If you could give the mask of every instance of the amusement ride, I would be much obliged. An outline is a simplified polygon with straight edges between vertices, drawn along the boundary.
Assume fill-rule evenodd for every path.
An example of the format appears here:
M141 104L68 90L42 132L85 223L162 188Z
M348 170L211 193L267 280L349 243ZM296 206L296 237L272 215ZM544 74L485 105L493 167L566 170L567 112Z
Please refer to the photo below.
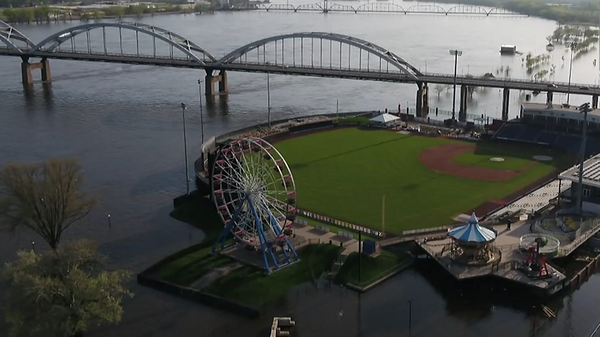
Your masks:
M293 223L296 218L296 189L292 173L285 159L275 147L261 138L248 137L231 141L218 150L212 168L212 198L224 225L223 229L213 246L213 253L231 246L243 247L247 251L259 253L262 257L262 264L266 272L269 273L299 260L291 239L295 236L293 232Z

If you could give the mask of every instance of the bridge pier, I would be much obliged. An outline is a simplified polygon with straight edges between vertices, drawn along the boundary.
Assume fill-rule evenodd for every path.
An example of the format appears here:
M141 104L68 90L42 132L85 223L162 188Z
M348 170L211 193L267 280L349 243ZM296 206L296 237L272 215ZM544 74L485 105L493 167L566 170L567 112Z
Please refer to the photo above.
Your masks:
M213 96L216 94L215 89L215 83L218 83L218 90L220 94L226 94L228 91L228 80L226 71L220 70L218 75L213 75L213 69L206 69L205 84L205 96Z
M466 85L461 85L460 93L459 114L459 121L462 122L466 122L467 120L467 111L468 91L468 86Z
M552 104L553 100L553 93L552 91L548 91L547 94L547 98L546 103L551 104Z
M29 86L33 85L33 75L32 71L37 69L41 69L41 78L43 82L51 82L51 75L49 61L48 59L43 58L40 62L32 63L29 62L28 58L23 58L21 66L22 78L22 82L24 86Z
M598 102L599 96L597 95L593 95L592 98L592 107L593 109L597 109L598 107Z
M424 118L427 117L429 108L428 101L428 87L427 83L418 82L417 85L418 87L416 95L416 116Z
M503 92L502 112L502 120L508 120L509 106L510 89L504 87Z

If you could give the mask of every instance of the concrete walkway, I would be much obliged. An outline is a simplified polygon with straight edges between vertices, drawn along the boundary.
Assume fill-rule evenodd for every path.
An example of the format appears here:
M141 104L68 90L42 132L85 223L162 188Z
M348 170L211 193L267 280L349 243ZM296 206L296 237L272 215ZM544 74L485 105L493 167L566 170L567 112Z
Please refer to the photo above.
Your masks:
M336 245L344 247L344 252L343 250L342 255L348 255L353 252L358 252L358 242L356 239L344 237L331 232L326 232L318 229L311 226L307 225L294 224L294 233L298 236L303 236L306 240L307 244L324 243L329 243L329 241Z

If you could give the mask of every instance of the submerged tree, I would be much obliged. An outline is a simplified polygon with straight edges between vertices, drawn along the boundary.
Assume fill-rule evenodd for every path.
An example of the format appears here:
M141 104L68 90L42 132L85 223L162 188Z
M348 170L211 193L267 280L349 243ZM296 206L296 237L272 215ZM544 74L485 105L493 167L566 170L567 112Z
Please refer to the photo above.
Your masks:
M118 323L121 319L123 311L121 301L123 296L133 296L123 285L124 281L130 277L130 273L122 270L110 271L102 270L106 257L98 253L96 246L90 241L82 240L61 245L58 249L39 254L32 251L19 251L17 260L6 264L2 272L2 278L6 291L6 297L4 302L5 318L10 327L10 336L38 336L67 337L82 336L89 327L109 323Z
M20 226L27 227L41 236L53 250L57 248L64 231L74 223L87 215L95 203L95 198L86 198L80 190L82 182L81 166L75 160L52 160L36 165L23 165L11 164L6 166L0 173L0 214L9 221L3 222L13 228Z

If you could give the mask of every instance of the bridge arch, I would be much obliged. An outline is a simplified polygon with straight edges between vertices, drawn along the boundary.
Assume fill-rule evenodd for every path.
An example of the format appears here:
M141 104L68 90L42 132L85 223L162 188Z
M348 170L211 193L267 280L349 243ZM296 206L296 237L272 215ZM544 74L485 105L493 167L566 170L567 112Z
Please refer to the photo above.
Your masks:
M480 6L474 5L457 5L448 9L447 12L449 14L477 14L484 15L488 16L490 14L486 8Z
M406 13L406 9L401 6L394 3L387 3L369 2L361 5L356 8L356 12L389 12Z
M488 11L488 15L498 15L517 16L524 16L524 14L521 14L504 8L498 7L494 7ZM525 15L528 16L530 15Z
M434 4L418 4L407 8L406 11L408 13L413 13L434 14L443 14L447 15L448 12L442 7Z
M27 37L22 33L9 24L1 20L0 21L0 42L2 42L10 49L18 53L22 53L21 49L18 45L13 42L13 40L19 41L25 43L25 47L28 49L32 49L35 48L35 44Z
M170 45L179 50L192 59L204 65L206 59L215 62L216 58L209 53L203 48L182 36L162 28L141 23L127 22L119 22L117 23L96 23L86 24L68 28L52 35L37 44L30 52L40 51L53 52L63 43L71 39L80 34L97 29L102 29L110 27L135 31L147 35L165 42Z
M217 65L225 65L233 63L249 52L272 42L281 41L292 39L305 38L328 40L337 42L358 48L370 54L374 55L387 62L412 79L416 81L423 75L419 70L401 57L386 49L368 41L350 36L339 34L323 32L302 32L298 33L284 34L262 39L252 42L234 50L217 61Z

